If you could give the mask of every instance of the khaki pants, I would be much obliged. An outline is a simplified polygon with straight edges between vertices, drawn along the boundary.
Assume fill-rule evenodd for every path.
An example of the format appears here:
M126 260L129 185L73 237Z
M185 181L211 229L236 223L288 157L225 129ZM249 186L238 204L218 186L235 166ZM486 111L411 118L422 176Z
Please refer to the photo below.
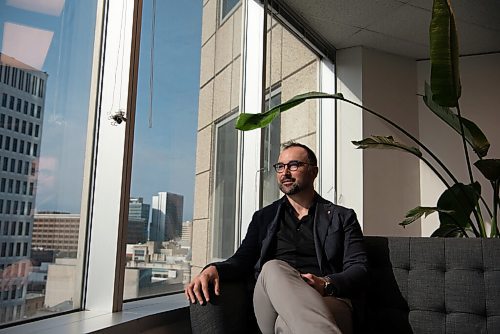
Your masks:
M280 333L341 333L348 334L352 333L352 327L351 308L348 301L343 300L332 297L323 297L302 279L299 272L282 260L272 260L265 263L256 283L253 300L255 313L259 327L263 334Z

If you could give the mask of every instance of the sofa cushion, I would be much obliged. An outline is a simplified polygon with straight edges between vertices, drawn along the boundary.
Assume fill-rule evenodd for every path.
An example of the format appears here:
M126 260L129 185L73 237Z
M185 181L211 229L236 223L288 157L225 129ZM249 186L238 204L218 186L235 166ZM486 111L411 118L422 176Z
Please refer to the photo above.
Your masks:
M370 267L370 278L371 284L367 292L364 321L355 324L356 332L375 333L441 333L445 334L472 333L500 333L500 239L453 239L431 238L377 237L367 236L365 240ZM253 316L251 301L251 290L248 284L232 282L225 282L221 287L223 294L206 306L192 305L190 310L193 333L258 333Z
M370 264L371 284L367 297L366 320L366 331L376 333L396 332L401 333L500 333L500 264L493 259L500 254L500 239L461 239L429 238L365 237Z

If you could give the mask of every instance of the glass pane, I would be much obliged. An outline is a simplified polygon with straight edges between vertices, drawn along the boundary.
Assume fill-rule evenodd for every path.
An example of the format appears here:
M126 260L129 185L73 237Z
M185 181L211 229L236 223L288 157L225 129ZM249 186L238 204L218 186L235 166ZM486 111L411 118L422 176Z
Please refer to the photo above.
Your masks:
M263 182L262 193L263 206L270 204L279 198L280 192L278 184L276 180L276 174L272 164L277 163L277 158L280 152L280 143L281 115L279 115L271 124L262 130L263 134L264 147L263 148L263 163L262 178ZM278 85L272 89L270 93L266 94L265 107L266 111L281 103L281 87Z
M232 119L223 123L216 128L216 147L215 178L214 201L214 224L213 247L213 257L218 258L229 258L234 252L235 243L236 211L237 169L237 147L238 139L236 127L236 117Z
M202 2L198 1L182 1L172 2L147 0L143 3L140 57L132 171L132 177L127 239L127 265L125 271L124 300L181 290L190 279L191 243L195 176L197 117L200 62L200 51Z
M221 21L224 20L231 11L239 2L239 0L221 0Z
M83 260L77 256L79 237L81 197L92 66L97 1L0 1L0 95L2 99L0 109L0 219L0 324L79 308L80 290L76 285L76 264Z

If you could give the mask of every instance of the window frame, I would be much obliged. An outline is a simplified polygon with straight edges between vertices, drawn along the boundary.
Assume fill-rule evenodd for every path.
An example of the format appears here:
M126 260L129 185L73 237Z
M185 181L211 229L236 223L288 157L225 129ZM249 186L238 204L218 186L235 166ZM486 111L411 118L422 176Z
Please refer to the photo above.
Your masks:
M137 80L139 60L139 45L141 28L142 0L107 0L101 20L106 32L95 51L94 56L106 61L105 65L94 63L91 81L99 84L92 87L91 98L99 96L98 104L99 114L95 113L95 105L89 102L89 134L87 138L86 155L92 159L85 158L83 198L88 198L87 206L82 199L81 219L89 219L88 227L80 226L78 252L84 251L84 263L79 262L83 288L82 305L88 310L106 310L110 312L122 311L126 258L125 254L126 230L130 187ZM118 111L110 108L125 107L127 120L119 125L113 125L108 114L102 110ZM118 104L112 99L115 94L120 94L122 99ZM121 73L116 70L121 59L123 65ZM114 87L114 82L122 82L119 88ZM118 42L123 32L122 45ZM120 26L124 17L124 27ZM97 131L100 137L94 136ZM102 252L105 244L106 251ZM94 146L98 149L96 154Z
M241 1L243 0L238 0L234 6L225 14L227 15L223 15L223 2L226 0L219 0L218 3L218 26L220 26L224 24L239 7L241 5Z
M217 161L217 148L218 142L217 133L218 129L236 118L239 114L239 107L237 107L228 114L214 122L213 136L214 140L213 152L214 160L212 188L212 198L213 196L211 215L210 215L212 223L211 230L210 255L212 261L216 261L225 260L225 258L215 256L214 252L215 248L215 234L216 230L215 217L215 208L216 204L215 195ZM234 219L235 225L233 250L235 251L240 243L240 232L238 223L240 214L240 207L238 203L238 197L241 191L240 174L240 160L241 144L240 133L237 132L237 144L236 178L236 187L235 191L236 203Z

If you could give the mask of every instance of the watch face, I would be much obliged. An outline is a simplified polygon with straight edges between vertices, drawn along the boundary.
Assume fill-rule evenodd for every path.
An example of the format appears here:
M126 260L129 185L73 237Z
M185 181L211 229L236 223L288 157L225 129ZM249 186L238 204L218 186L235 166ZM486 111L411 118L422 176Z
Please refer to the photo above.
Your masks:
M332 283L328 283L325 288L325 291L327 295L331 296L335 295L336 290L335 286Z

